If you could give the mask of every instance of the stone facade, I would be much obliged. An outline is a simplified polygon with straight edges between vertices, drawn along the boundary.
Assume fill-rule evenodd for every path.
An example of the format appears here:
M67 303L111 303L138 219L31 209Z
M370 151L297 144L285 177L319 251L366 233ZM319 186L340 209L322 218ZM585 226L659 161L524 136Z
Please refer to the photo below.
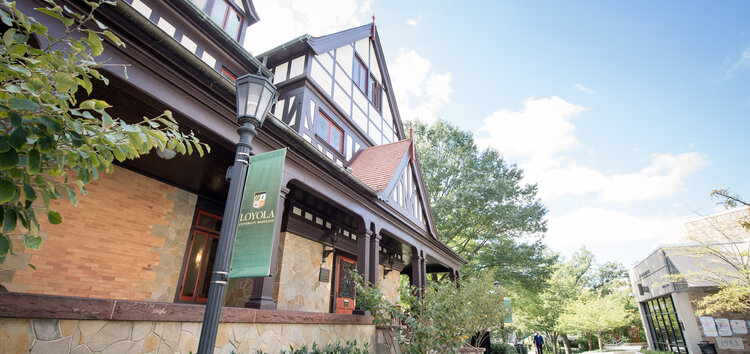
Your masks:
M401 273L395 270L391 271L383 277L384 267L380 265L379 270L379 276L380 282L379 284L381 292L383 293L386 300L393 304L400 303L400 287Z
M0 318L0 343L2 343L2 352L15 353L181 353L196 352L198 344L201 323L197 322L108 321L100 320L60 320L13 318ZM315 343L322 345L356 340L358 344L372 343L375 335L375 325L329 324L273 324L251 323L221 323L218 330L215 353L255 353L260 350L266 353L276 353L291 346L295 348Z
M716 319L742 320L746 322L750 319L750 313L746 312L724 312L722 313L705 314L704 316L710 316ZM694 321L699 331L701 341L707 341L716 345L718 339L714 337L706 337L701 325L699 315L695 315L690 318L680 318L683 322L690 321ZM706 290L695 290L687 293L691 304L714 292ZM730 338L738 339L742 340L744 347L744 352L750 352L750 329L748 334L738 334L734 333ZM718 350L719 353L737 353L737 351L725 350ZM697 347L693 352L700 352Z
M328 282L319 282L319 274L322 262L323 245L291 233L282 233L280 240L283 244L283 248L280 248L280 264L278 282L283 285L278 288L277 303L277 310L286 310L316 312L329 312L330 306L331 285L330 278ZM325 268L332 269L333 255L328 255L325 264Z
M253 279L251 278L236 278L228 280L223 306L232 307L245 307L245 303L249 300L252 293Z
M197 198L195 195L126 169L115 166L115 173L102 176L87 187L88 195L80 196L77 207L67 200L53 201L53 206L63 217L64 223L50 226L44 218L39 218L44 242L40 250L26 250L8 258L0 267L0 283L10 291L83 297L162 301L173 302ZM27 262L36 265L36 271L28 267ZM17 250L23 249L19 245L13 248Z

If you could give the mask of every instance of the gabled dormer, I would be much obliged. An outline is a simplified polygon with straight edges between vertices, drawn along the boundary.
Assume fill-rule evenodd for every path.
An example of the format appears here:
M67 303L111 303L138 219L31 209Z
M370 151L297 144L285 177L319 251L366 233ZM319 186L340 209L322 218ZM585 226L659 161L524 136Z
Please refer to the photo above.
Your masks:
M305 35L258 56L262 60L267 60L267 66L274 71L274 83L279 89L280 95L272 113L298 132L305 139L339 165L348 166L356 154L364 148L392 143L404 139L404 134L378 35L373 23L326 36L316 37Z
M350 167L353 175L378 193L378 199L384 202L399 214L430 234L434 239L438 239L429 204L426 202L427 196L415 151L413 139L401 140L403 141L365 148L354 157Z

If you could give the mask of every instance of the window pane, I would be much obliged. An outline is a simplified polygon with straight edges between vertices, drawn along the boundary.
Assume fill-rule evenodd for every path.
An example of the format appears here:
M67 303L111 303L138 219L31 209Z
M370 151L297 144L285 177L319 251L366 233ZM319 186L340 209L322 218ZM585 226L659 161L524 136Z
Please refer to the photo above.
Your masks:
M222 222L220 218L206 214L201 213L198 218L197 225L199 227L209 230L220 232Z
M212 237L209 241L209 248L206 253L210 256L203 262L206 263L203 267L201 274L201 290L199 293L199 298L207 298L210 285L210 279L213 269L216 254L216 250L218 245L218 238Z
M319 111L315 122L315 134L324 139L325 140L327 140L329 135L328 130L329 132L329 127L330 123L328 122L327 118L323 116Z
M196 285L204 252L204 250L206 235L202 233L196 232L193 241L185 273L184 282L181 293L181 296L194 298Z
M227 11L229 5L223 0L215 0L210 15L211 19L218 25L223 28L224 24L224 21Z
M236 39L239 37L239 32L240 24L242 20L241 16L233 9L230 9L226 20L225 31L231 36Z
M331 126L330 135L330 142L329 140L330 145L334 147L337 151L341 152L341 150L342 132L337 128L335 126Z

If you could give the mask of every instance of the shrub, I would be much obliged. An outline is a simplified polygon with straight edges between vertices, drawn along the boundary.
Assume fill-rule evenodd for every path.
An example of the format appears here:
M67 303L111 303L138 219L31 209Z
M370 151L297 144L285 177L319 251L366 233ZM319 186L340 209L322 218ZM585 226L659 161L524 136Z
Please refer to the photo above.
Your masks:
M517 352L515 346L505 343L491 343L491 347L489 352L486 354L517 354Z
M347 341L345 345L342 345L338 342L334 344L330 344L321 348L318 347L317 343L313 343L309 349L306 345L296 349L290 346L289 351L283 350L279 354L365 354L369 353L368 349L369 345L368 343L364 343L363 347L359 347L356 340L351 342Z

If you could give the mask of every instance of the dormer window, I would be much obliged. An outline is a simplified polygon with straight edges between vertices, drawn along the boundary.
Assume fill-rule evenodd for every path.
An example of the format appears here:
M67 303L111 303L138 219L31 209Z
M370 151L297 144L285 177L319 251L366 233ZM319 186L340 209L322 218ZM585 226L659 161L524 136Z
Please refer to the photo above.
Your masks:
M197 7L203 10L209 15L213 22L220 26L226 32L235 39L239 39L240 33L240 29L242 22L242 16L238 10L226 0L191 0Z
M368 92L368 99L372 102L373 106L377 109L378 112L382 112L382 86L375 80L374 76L370 75L370 89Z
M353 77L353 79L356 85L363 93L367 94L367 85L368 73L366 67L363 63L359 58L359 57L355 55Z
M343 149L343 131L335 125L321 110L317 112L315 124L315 133L319 138L327 143L334 148L337 152L341 153Z

